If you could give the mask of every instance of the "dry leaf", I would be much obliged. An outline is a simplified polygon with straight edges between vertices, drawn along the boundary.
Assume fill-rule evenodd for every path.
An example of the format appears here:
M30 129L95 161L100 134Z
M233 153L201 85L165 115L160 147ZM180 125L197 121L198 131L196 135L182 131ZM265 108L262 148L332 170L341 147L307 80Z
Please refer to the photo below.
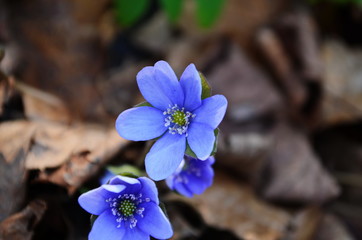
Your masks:
M106 114L102 106L98 92L94 85L97 76L103 67L104 57L102 57L105 49L101 45L100 38L97 27L98 21L109 0L97 1L91 4L87 1L72 1L55 0L51 2L42 0L36 0L31 3L26 2L22 3L10 2L6 3L6 10L9 16L6 27L12 37L8 40L17 46L20 56L18 68L13 71L19 72L19 78L24 82L37 88L55 95L62 99L67 105L73 118L92 119L102 119ZM20 11L23 14L12 14ZM87 7L83 6L87 2Z
M355 239L350 233L345 226L342 221L341 221L335 216L331 214L325 214L322 219L322 221L319 227L318 226L317 232L315 235L314 240L353 240Z
M33 233L34 229L41 219L46 209L46 203L41 200L34 200L29 203L27 207L20 212L13 215L6 219L0 223L0 240L31 240Z
M71 117L65 105L60 99L53 95L42 91L20 82L15 82L14 79L15 84L15 88L22 94L23 104L24 102L25 114L27 119L37 121L52 121L66 124L71 122Z
M0 221L16 210L22 202L25 195L25 181L26 175L25 162L26 156L28 152L31 139L34 133L34 129L29 122L23 121L4 122L0 124L0 204Z
M123 147L129 142L119 136L115 129L108 129L92 125L87 125L76 128L71 128L65 131L63 136L62 131L57 132L59 137L51 136L48 141L42 142L42 145L38 145L39 151L31 151L27 159L28 167L31 163L33 167L50 167L49 163L54 164L48 159L57 158L57 166L62 165L57 169L49 173L44 171L40 175L38 180L46 180L65 187L71 193L83 184L87 180L99 171L99 169L103 166ZM58 158L57 152L61 153L62 159ZM43 137L45 137L47 132L43 132Z
M228 97L228 109L224 120L220 127L220 133L218 153L221 159L220 164L231 168L238 173L250 178L254 178L258 175L269 150L272 145L273 137L270 130L278 119L285 114L286 109L283 104L282 99L276 88L271 84L271 80L243 54L242 50L233 44L226 54L227 56L225 61L220 63L206 76L212 87L213 93L217 94L220 93Z
M240 183L226 174L220 171L216 171L215 177L213 185L202 194L186 201L193 205L195 209L198 209L205 220L207 224L223 229L232 231L238 236L247 240L277 240L282 236L284 229L287 225L290 217L288 213L275 207L269 205L256 197L248 186Z
M315 206L311 206L298 212L292 219L288 229L289 230L286 234L281 240L310 240L314 238L322 220L323 214L320 208Z
M325 97L323 103L323 119L326 124L333 124L345 122L351 122L362 118L362 50L350 48L342 44L341 42L329 40L324 43L322 50L325 67L324 83L325 91Z
M336 197L339 193L339 187L329 173L325 170L311 147L307 138L300 130L291 127L285 123L281 123L276 129L275 136L275 147L271 149L270 156L262 180L264 184L263 195L270 200L287 202L310 203L323 203Z

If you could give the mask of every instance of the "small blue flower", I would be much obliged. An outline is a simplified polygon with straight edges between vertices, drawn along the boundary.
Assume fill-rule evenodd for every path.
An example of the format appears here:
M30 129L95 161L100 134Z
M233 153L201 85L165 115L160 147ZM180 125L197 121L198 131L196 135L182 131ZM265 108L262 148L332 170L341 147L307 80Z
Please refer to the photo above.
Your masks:
M161 180L166 178L172 174L176 170L183 158L187 144L199 159L204 160L208 158L211 154L214 146L215 138L214 131L218 126L223 118L227 107L227 101L225 97L221 95L216 95L201 100L202 87L201 80L199 73L192 63L186 68L179 81L174 72L167 62L163 61L159 61L153 66L143 68L137 75L137 82L142 95L151 106L142 106L126 110L119 115L116 121L116 128L118 132L123 138L135 141L144 141L160 137L150 150L145 159L145 165L148 175L155 180Z
M186 156L176 171L176 172L166 179L167 184L171 190L175 190L179 193L187 197L193 197L194 194L200 194L204 192L207 188L211 186L213 181L214 173L212 166L211 166L215 161L214 157L210 157L204 161L190 157Z
M111 179L109 183L81 195L78 200L79 204L88 212L95 215L99 215L95 221L89 236L89 240L149 240L150 235L157 239L169 239L173 234L172 228L169 221L164 214L159 206L158 194L157 189L153 181L145 177L135 178L121 176L117 176Z

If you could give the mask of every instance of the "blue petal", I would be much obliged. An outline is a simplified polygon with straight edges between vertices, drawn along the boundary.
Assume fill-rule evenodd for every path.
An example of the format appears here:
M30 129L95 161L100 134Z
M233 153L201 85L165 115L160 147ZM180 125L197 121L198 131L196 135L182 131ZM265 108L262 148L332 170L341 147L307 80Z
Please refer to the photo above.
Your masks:
M136 75L138 86L144 98L153 106L163 111L167 109L172 103L171 101L165 93L159 82L156 80L155 75L155 68L153 67L145 67Z
M174 190L174 176L172 175L168 177L165 179L165 181L168 187L172 190Z
M117 185L121 184L130 185L138 185L140 184L139 180L135 178L129 177L118 175L114 176L110 181L110 184Z
M119 239L123 239L123 238L125 234L125 228L117 228L117 224L115 216L114 217L110 211L106 211L100 215L95 221L92 228L91 232L89 234L89 240L100 240Z
M210 155L213 149L214 144L215 140L214 130L209 126L207 125L195 122L192 122L189 127L187 141L191 149L196 155L199 159L204 160L206 160Z
M170 65L165 61L162 60L155 63L154 68L158 70L163 72L169 78L171 82L178 82L177 76L176 75Z
M113 238L116 239L123 240L148 240L150 239L149 234L144 232L138 228L130 228L128 227L127 226L125 236L124 234L123 238ZM109 240L113 240L113 239L109 239ZM138 223L137 224L138 226Z
M155 74L156 80L158 80L164 91L173 104L178 104L178 106L182 106L184 101L184 93L175 73L171 67L167 62L163 61L159 61L154 65L155 69ZM166 84L163 83L168 83Z
M120 136L126 139L136 141L143 141L152 139L160 136L168 129L164 126L165 122L164 121L165 117L161 111L153 107L143 106L129 109L121 113L118 117L116 121L116 128Z
M182 106L184 100L184 96L183 91L172 68L164 61L160 61L155 64L155 67L145 67L138 73L137 78L137 82L140 90L145 99L152 105L157 108L163 111L167 109L171 105L177 104L180 106Z
M139 177L141 178L138 178L141 183L142 187L141 191L143 200L144 199L147 198L151 198L149 199L157 204L159 204L158 193L157 187L156 186L154 182L148 178L144 177Z
M138 220L137 223L137 227L141 229L144 232L149 234L153 237L159 239L169 239L173 235L173 231L170 223L166 216L164 214L159 206L152 202L148 202L150 203L140 204L140 206L145 208L144 212L143 213L143 219L139 216L137 216Z
M205 166L200 170L201 174L200 178L206 183L207 187L211 186L213 181L214 175L214 171L211 165L206 165L208 166Z
M141 184L139 180L134 178L122 176L120 176L118 175L111 179L109 184L114 185L124 185L126 188L126 192L129 193L138 193L141 189ZM102 185L105 186L107 185Z
M188 188L184 182L174 181L174 189L180 194L187 197L193 197L193 194Z
M165 72L157 69L155 69L155 78L157 82L158 82L160 87L163 91L164 93L172 103L172 105L177 104L178 106L182 106L184 101L184 94L180 84L177 79L173 79L166 75Z
M199 73L196 68L194 64L190 64L185 70L182 75L180 79L180 83L183 90L185 96L184 105L184 106L187 111L192 111L197 108L201 105L201 92L202 94L201 79Z
M212 156L210 157L205 161L207 161L209 165L213 165L215 162L215 158Z
M187 185L187 188L194 194L200 194L204 192L206 188L208 188L207 184L201 179L195 176L195 175L191 175L188 177L189 181Z
M88 212L95 215L99 215L107 209L109 208L109 205L105 200L110 197L113 197L115 194L106 190L101 187L100 187L98 188L97 188L82 194L78 199L80 206Z
M117 194L121 192L126 189L126 186L122 185L114 185L104 184L106 185L102 185L101 187L106 190L113 193L117 193Z
M200 169L202 173L201 174L201 176L197 176L192 174L188 176L189 182L187 185L188 189L195 194L202 194L206 189L212 185L213 179L213 172L210 176L210 172L204 170L210 167L208 165L206 168L202 170ZM206 174L204 177L202 174L204 174L207 173L207 177Z
M176 170L183 158L186 147L185 135L171 134L167 132L153 145L149 152L146 156L145 161L146 170L149 176L156 181L165 179L169 176Z
M227 106L227 102L226 98L222 95L214 95L214 96L207 98L202 101L202 105L193 112L196 116L193 120L193 122L196 122L205 124L209 126L213 129L216 129L222 120L225 114Z

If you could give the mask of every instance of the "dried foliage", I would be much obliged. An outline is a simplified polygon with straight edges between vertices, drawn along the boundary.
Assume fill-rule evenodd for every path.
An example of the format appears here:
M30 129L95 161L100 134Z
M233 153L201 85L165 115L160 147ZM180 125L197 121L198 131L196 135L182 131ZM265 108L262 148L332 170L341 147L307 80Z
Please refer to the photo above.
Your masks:
M179 20L171 23L159 6L152 4L141 20L130 28L116 26L111 1L59 0L10 1L0 0L0 239L22 240L29 239L85 239L89 231L89 216L78 206L77 199L80 193L96 186L107 164L117 165L126 163L142 168L144 155L149 146L142 143L130 143L118 136L113 123L120 112L143 100L138 92L135 77L140 69L161 59L167 60L178 74L192 61L211 83L213 94L223 94L228 98L229 105L225 119L220 127L218 151L216 157L214 185L203 194L191 199L185 199L169 191L162 183L158 183L160 197L164 201L175 232L174 239L317 240L362 239L362 206L361 123L362 85L361 77L362 61L360 37L361 10L354 7L319 3L311 9L330 9L319 14L307 8L301 9L292 1L277 0L226 1L218 22L206 31L199 29L191 16L195 11L193 1L185 1ZM339 20L344 24L327 24Z

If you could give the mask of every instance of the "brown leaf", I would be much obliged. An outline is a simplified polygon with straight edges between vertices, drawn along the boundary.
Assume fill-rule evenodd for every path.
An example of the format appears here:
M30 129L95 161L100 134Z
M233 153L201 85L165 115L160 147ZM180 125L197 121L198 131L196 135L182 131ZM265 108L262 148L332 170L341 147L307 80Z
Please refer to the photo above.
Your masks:
M275 28L280 39L283 43L284 47L288 54L294 69L300 77L302 82L314 82L318 83L322 81L323 65L320 56L320 49L318 45L318 31L314 20L308 11L301 9L296 9L285 14L276 21Z
M277 240L282 236L283 230L286 226L290 218L289 214L281 209L269 205L256 197L248 186L240 183L226 174L220 171L216 171L215 177L213 185L202 194L187 200L194 208L199 210L207 224L226 230L230 230L241 238L248 240Z
M47 122L38 122L19 121L15 122L9 122L0 124L0 152L2 157L2 161L10 166L14 160L21 156L23 160L21 167L28 169L37 169L42 170L59 167L56 171L40 173L39 180L46 180L65 187L71 192L73 191L94 174L124 146L129 142L120 137L113 127L111 129L97 125L82 125L71 127L62 124ZM10 172L1 176L5 177L9 175L9 179L20 181L22 177L12 177L20 174ZM2 182L6 190L11 191L13 186L9 182L4 180ZM10 193L1 196L11 195Z
M141 63L125 63L120 67L114 70L106 77L101 81L97 82L97 88L100 93L104 107L108 113L113 116L117 116L120 112L128 108L133 105L135 105L140 102L138 100L143 101L136 98L140 95L135 78L137 74L142 68L142 66L146 66L148 64L144 63L140 64ZM111 120L114 121L114 118Z
M33 121L36 129L29 154L27 155L26 164L27 169L38 169L42 170L46 168L52 168L57 167L70 160L72 156L88 151L95 155L93 161L103 161L103 157L108 157L127 142L118 135L114 129L110 129L97 125L82 125L71 127L61 124L46 122L38 123Z
M27 169L38 169L42 170L46 168L51 168L59 166L68 160L72 153L74 148L76 148L79 141L80 137L72 131L72 129L64 125L53 123L40 123L32 122L36 129L29 154L27 156L26 165Z
M46 203L41 200L34 200L29 203L27 207L20 212L13 215L6 219L0 223L0 240L28 240L32 239L33 231L34 229L41 219L46 209Z
M0 46L0 62L1 62L3 58L5 55L5 54L4 50L2 46Z
M322 87L321 85L323 68L318 45L317 33L314 22L308 11L297 9L282 15L270 26L264 28L259 31L256 36L256 42L260 49L261 56L265 58L270 69L273 74L275 79L286 98L286 103L291 116L297 121L311 128L315 127L319 120L319 113L321 105Z
M39 177L39 180L46 180L65 187L71 193L92 176L124 146L129 142L119 136L115 129L109 129L94 125L87 125L74 128L65 129L59 126L57 130L49 128L37 135L40 139L34 138L37 145L33 145L32 151L29 154L27 160L27 167L40 168L42 169L51 167L60 166L57 170L49 173L44 171Z
M354 239L340 220L335 216L329 213L323 211L320 207L314 206L309 206L299 211L295 214L291 220L290 224L285 235L281 240L352 240Z
M223 94L227 96L228 100L228 105L227 118L233 122L239 124L254 120L265 115L272 115L282 110L283 106L279 94L272 84L269 78L263 73L261 69L256 66L246 57L241 49L235 45L232 45L228 51L227 59L215 67L213 71L206 75L207 80L209 81L212 87L213 94Z
M36 126L30 122L21 120L19 121L15 121L5 122L0 124L0 150L6 162L10 163L15 160L16 156L21 148L26 155L29 149L30 144L31 140L35 133Z
M296 214L291 221L289 228L290 230L283 238L283 240L309 240L314 239L314 235L315 236L320 224L322 220L323 214L320 208L311 206L305 209L304 209Z
M275 136L275 147L271 149L270 156L263 177L264 186L263 193L267 199L280 201L306 203L323 203L335 197L339 194L339 187L329 173L323 167L320 163L320 161L313 151L306 136L299 130L291 127L282 122L276 129Z
M220 133L218 153L223 160L219 163L231 168L238 173L248 177L255 178L255 174L259 174L260 168L272 144L273 139L270 133L270 130L278 119L285 114L285 108L280 95L267 76L247 58L239 47L232 45L226 54L226 60L216 65L214 68L206 77L212 86L213 94L223 93L228 99L228 107L225 118L220 127Z
M57 0L50 2L42 0L38 0L28 3L6 2L6 12L9 16L6 27L9 31L11 37L10 41L18 47L20 54L21 69L19 77L24 82L49 93L54 94L64 100L69 108L73 118L92 119L102 119L105 115L98 93L94 86L97 74L101 71L104 59L102 56L103 50L97 28L97 21L100 17L102 11L110 0L98 1L83 7L86 1L69 1ZM15 14L19 12L23 14Z
M277 80L282 89L285 93L288 99L288 103L291 104L290 108L296 110L300 109L306 100L306 89L302 81L293 68L291 60L283 47L282 42L273 30L265 28L260 31L257 36L257 41L259 44L263 53L267 59L269 64L271 65L274 72Z
M24 108L22 98L19 92L16 88L14 79L6 77L0 70L0 122L3 121L11 120L16 119L23 119L24 117Z
M25 180L26 176L25 167L25 160L28 152L31 139L34 133L34 130L28 122L22 121L15 121L11 122L0 123L0 203L0 221L16 210L22 202L25 194Z
M362 73L362 50L350 48L337 41L326 41L323 45L322 50L325 67L324 83L325 91L325 97L323 103L323 119L326 124L334 124L344 122L351 122L362 118L362 83L361 79Z
M329 214L325 214L322 219L320 226L319 226L315 235L314 240L353 240L355 239L348 231L346 227L335 215Z
M71 117L68 110L65 105L60 99L53 95L42 91L20 82L14 80L15 84L15 88L21 93L24 104L25 112L27 119L37 121L52 121L62 123L71 123Z

